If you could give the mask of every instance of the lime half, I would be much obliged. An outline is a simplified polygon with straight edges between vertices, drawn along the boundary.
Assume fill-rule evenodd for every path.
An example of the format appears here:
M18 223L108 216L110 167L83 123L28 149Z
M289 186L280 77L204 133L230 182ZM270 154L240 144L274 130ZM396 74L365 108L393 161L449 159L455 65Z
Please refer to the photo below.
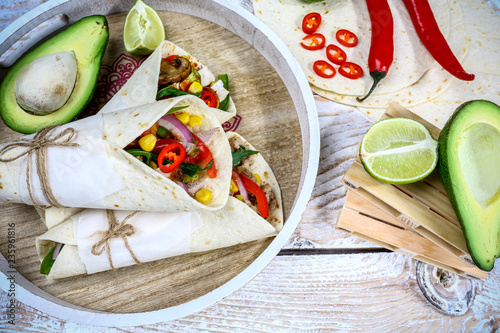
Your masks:
M164 26L158 14L153 8L146 4L141 0L137 0L126 16L124 27L124 42L125 50L130 53L136 55L144 55L151 54L165 38L165 31Z
M415 182L424 178L432 172L437 164L437 142L432 136L426 127L417 121L407 118L390 118L378 122L373 125L363 137L360 148L360 157L365 170L374 178L380 181L393 184L405 184Z

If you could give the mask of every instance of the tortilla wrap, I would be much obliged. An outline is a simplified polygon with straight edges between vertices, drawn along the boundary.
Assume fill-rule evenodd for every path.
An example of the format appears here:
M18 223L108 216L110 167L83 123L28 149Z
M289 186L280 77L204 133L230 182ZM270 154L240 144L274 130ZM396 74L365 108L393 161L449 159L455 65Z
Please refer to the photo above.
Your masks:
M249 175L258 174L261 181L261 186L268 184L270 185L276 201L276 206L273 208L270 207L269 216L265 220L272 225L276 230L280 231L283 226L283 210L281 192L278 182L271 168L260 152L254 155L250 155L248 158L250 159L249 163L246 163L249 169L247 172ZM234 132L226 132L227 137L230 142L236 138L243 141L245 147L250 150L259 151L240 135ZM242 206L247 204L240 201ZM255 211L254 214L258 215Z
M202 252L234 245L277 235L277 230L266 221L258 216L252 209L236 199L231 197L224 208L216 211L195 213L163 213L139 212L128 220L126 224L132 224L136 229L136 233L126 238L135 256L142 262L152 261L193 252ZM56 242L64 244L47 277L51 280L84 274L90 274L111 269L109 262L107 249L100 255L92 255L91 250L92 245L99 241L101 234L94 232L107 230L107 223L106 210L97 210L87 209L65 221L61 224L43 234L36 239L36 248L41 261L50 250L54 247ZM115 268L128 266L136 264L121 237L111 239L110 244L113 264ZM132 212L129 211L115 211L116 217L119 222Z
M500 48L500 16L486 3L469 0L464 0L459 3L462 9L464 25L467 35L470 39L468 52L462 62L463 67L476 76L473 81L454 80L452 85L445 90L440 95L425 102L416 104L409 107L404 103L400 103L415 113L441 129L457 107L463 103L471 100L482 99L488 100L496 104L500 104L500 63L497 59ZM369 115L373 120L378 120L385 110L358 107L362 112Z
M50 185L58 202L67 207L102 208L125 210L143 210L169 212L184 211L214 210L222 208L227 200L231 175L231 153L228 141L217 119L203 101L193 96L183 96L118 111L101 114L61 126L57 129L74 128L77 133L77 138L86 136L84 132L79 132L80 125L98 119L102 124L98 137L92 137L91 145L102 139L104 157L100 156L99 162L94 162L93 145L76 164L71 160L64 162L64 156L70 156L76 147L48 147L46 165ZM192 128L193 133L198 133L215 128L219 130L207 145L212 153L217 170L217 178L207 178L205 187L211 191L213 198L207 205L201 204L189 195L183 188L126 152L122 149L150 127L174 106L189 106L179 111L202 117L203 124ZM29 198L21 192L27 192L27 183L20 180L25 173L21 171L28 158L24 157L10 162L0 162L0 173L3 188L0 194L0 201L4 202L31 203ZM35 198L38 204L44 205L48 204L37 185L36 172L30 172L30 179ZM117 190L110 193L107 178L117 178L121 182ZM2 158L10 158L22 152L24 148L17 147L5 153ZM63 163L51 163L51 158L57 153L63 157ZM111 172L104 174L103 169L106 163L111 165ZM86 202L81 202L83 195L90 195ZM108 193L102 197L95 197L96 193ZM74 172L81 164L85 166L78 172ZM94 163L91 167L84 163Z
M210 77L215 78L213 73L197 59L175 44L168 41L163 41L139 68L134 73L123 86L100 111L100 113L105 113L140 105L154 102L157 94L161 60L171 55L186 56L191 63L193 68L204 73L204 77ZM216 108L210 108L218 120L221 124L230 119L236 115L236 108L230 96L227 112ZM211 82L203 82L208 85Z
M371 41L371 25L365 0L343 1L328 1L311 4L306 4L298 0L286 0L280 1L260 0L254 2L254 13L273 29L286 43L301 65L311 85L312 90L319 95L334 101L348 105L365 107L373 109L380 108L380 114L393 102L397 102L406 107L424 102L443 93L449 85L459 80L441 68L424 47L416 33L408 13L402 2L397 0L389 0L394 23L394 60L385 78L380 82L372 95L361 103L356 100L356 96L365 96L374 81L369 74L368 58ZM347 53L347 60L362 66L364 73L361 78L354 80L347 79L337 73L332 79L323 79L317 76L312 69L313 62L321 59L326 60L325 49L314 51L307 51L299 45L304 34L301 29L302 18L308 13L317 11L322 15L322 22L317 32L323 33L326 38L326 45L331 44L339 45L335 38L335 32L339 29L348 29L358 36L359 44L350 48L339 46ZM457 59L462 60L468 49L468 40L463 21L460 7L456 2L431 0L430 3L441 31L446 38ZM470 68L464 67L470 72Z

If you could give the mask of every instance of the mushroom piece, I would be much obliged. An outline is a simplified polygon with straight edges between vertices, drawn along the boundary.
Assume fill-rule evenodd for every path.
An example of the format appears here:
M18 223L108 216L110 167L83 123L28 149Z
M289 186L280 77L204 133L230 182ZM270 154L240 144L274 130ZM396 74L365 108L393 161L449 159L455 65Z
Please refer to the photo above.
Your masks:
M189 60L183 57L176 57L170 62L163 60L161 61L159 79L158 86L167 86L177 82L180 82L190 75L192 69Z

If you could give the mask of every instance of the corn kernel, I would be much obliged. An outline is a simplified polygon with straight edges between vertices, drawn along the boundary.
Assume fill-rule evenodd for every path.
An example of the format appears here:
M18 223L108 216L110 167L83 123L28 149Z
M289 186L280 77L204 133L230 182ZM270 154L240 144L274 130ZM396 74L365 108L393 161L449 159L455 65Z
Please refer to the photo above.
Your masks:
M179 119L184 125L188 124L190 120L190 115L186 112L184 112L176 115L177 119Z
M150 161L149 166L153 169L157 169L158 167L158 166L154 161Z
M202 92L203 88L203 87L200 82L196 81L195 81L189 86L188 91L188 92L193 94L200 93Z
M260 176L257 174L253 174L253 176L259 185L260 184L262 183Z
M196 192L195 196L196 200L203 204L205 204L212 200L212 193L210 190L203 188Z
M139 145L143 151L149 152L152 151L156 144L157 139L155 135L150 133L142 137L139 141Z
M201 117L196 115L192 115L194 116L191 116L189 122L189 126L193 127L194 126L202 125L203 121Z
M236 183L232 178L231 180L230 187L230 191L233 193L235 193L239 191L239 189Z
M244 199L242 195L236 195L236 198L240 200L240 201L244 201Z

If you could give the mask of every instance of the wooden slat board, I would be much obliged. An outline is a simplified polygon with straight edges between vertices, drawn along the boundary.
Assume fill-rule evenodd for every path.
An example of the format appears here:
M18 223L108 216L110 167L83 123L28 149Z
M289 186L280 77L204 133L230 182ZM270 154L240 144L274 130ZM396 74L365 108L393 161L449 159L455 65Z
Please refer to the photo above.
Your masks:
M40 265L35 248L35 238L46 230L32 207L14 204L1 204L2 214L0 218L0 251L7 258L8 232L7 222L16 221L16 267L23 276L47 292L73 304L95 310L126 313L157 310L184 303L204 295L227 282L248 267L266 248L272 239L264 240L201 254L188 255L97 274L54 281L49 281L38 272ZM160 12L167 34L167 38L198 58L216 75L225 73L229 75L231 93L242 121L237 131L260 150L275 172L282 191L284 212L288 216L297 191L301 173L302 139L299 121L294 105L285 85L275 70L256 49L235 34L215 24L192 16L170 12ZM110 66L123 51L122 33L123 23L126 13L108 15L110 39L102 64ZM0 128L0 137L3 142L20 136L2 124Z

